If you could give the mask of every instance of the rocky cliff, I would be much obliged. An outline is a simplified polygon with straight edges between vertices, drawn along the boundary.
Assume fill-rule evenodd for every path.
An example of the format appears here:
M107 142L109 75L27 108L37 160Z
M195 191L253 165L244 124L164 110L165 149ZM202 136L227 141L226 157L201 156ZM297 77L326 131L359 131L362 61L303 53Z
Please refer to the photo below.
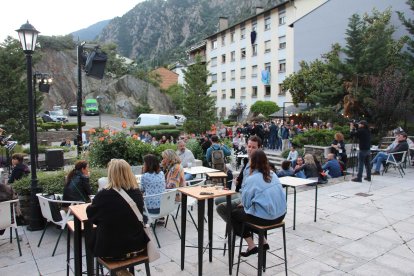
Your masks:
M111 78L106 76L103 80L98 80L91 78L82 73L82 89L83 99L90 98L95 98L99 95L103 97L100 102L102 112L116 114L128 118L135 118L136 114L135 111L136 107L144 105L146 103L151 107L154 113L174 113L174 107L170 97L159 91L159 89L144 81L129 75L126 75L120 78ZM76 105L78 80L76 54L76 50L57 51L48 49L42 51L42 57L40 61L35 64L34 71L47 72L53 74L53 83L48 94L45 94L42 106L42 110L47 110L51 109L53 105L60 105L66 109L71 105Z

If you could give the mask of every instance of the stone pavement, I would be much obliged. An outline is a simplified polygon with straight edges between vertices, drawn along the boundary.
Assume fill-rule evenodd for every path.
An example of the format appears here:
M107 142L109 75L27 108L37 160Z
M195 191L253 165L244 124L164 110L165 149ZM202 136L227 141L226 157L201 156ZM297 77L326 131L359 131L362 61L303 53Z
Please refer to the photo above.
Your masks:
M372 182L355 183L349 181L320 185L318 201L318 213L317 222L313 222L314 202L314 187L299 188L297 195L297 211L296 230L292 230L293 210L293 194L288 195L288 211L285 219L287 226L287 250L289 275L414 275L414 168L410 166L404 178L399 177L398 173L392 169L385 176L375 176ZM30 232L24 227L19 227L23 256L19 258L16 241L10 244L8 240L8 230L4 236L0 236L0 275L66 275L66 234L62 237L55 256L50 257L59 232L55 226L49 226L40 248L36 247L42 231ZM185 271L180 271L180 242L173 223L168 223L167 228L157 227L161 245L161 258L150 265L152 275L197 275L197 249L186 248ZM208 255L204 254L204 275L228 275L227 260L222 251L213 251L213 263L208 263ZM224 224L215 213L213 245L221 248L224 244ZM270 251L283 256L281 231L277 229L269 234ZM195 245L198 241L194 225L188 220L187 227L187 243ZM284 275L284 269L282 265L267 269L264 275ZM256 271L246 264L241 264L240 269L241 275L256 275ZM275 257L268 255L268 265L280 263ZM143 266L138 266L136 275L145 275ZM257 263L257 258L253 256L246 259L255 266Z

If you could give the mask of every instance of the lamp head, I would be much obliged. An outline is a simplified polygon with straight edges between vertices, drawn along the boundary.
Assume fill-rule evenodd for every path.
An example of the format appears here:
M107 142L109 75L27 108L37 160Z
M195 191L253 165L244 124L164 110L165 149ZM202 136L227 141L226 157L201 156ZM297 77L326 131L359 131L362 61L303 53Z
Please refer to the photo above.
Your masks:
M21 29L16 30L18 33L19 37L23 50L26 54L30 54L34 52L36 46L36 42L39 33L28 21L19 28Z

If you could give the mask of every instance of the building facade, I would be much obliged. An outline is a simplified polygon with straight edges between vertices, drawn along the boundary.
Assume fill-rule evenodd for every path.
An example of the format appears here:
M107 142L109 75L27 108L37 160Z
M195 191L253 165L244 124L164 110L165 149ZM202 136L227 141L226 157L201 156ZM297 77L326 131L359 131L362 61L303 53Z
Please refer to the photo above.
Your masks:
M205 53L207 64L207 68L210 73L208 80L212 85L210 92L212 96L216 97L217 114L218 118L225 118L229 116L232 108L238 103L246 104L247 110L246 115L252 105L257 101L273 101L281 107L283 103L292 101L289 94L281 88L281 84L287 75L293 72L293 61L294 57L293 48L294 40L292 28L287 27L293 22L325 2L327 0L298 0L289 1L265 11L258 8L255 15L228 28L226 18L220 18L220 31L206 38L205 43Z

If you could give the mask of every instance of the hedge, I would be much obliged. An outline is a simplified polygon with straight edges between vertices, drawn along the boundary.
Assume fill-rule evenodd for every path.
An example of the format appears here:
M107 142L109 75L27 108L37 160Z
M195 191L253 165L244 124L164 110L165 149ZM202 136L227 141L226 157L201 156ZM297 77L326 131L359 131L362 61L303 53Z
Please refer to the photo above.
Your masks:
M176 140L178 138L180 134L180 130L174 129L163 129L165 130L161 130L149 131L149 133L152 137L156 137L157 141L158 140L163 137L161 136L166 136L168 140L172 135Z
M78 124L76 123L70 123L52 122L46 122L48 123L44 123L38 124L38 127L43 130L46 131L53 129L58 130L62 129L69 130L75 130L78 128ZM82 127L86 125L86 122L81 122L81 125Z
M150 125L148 126L136 126L129 128L134 131L136 132L134 133L140 133L143 131L164 130L162 129L176 129L177 127L173 125Z
M61 149L65 152L69 152L71 149L71 147L50 146L38 145L38 153L44 153L49 149ZM30 148L27 148L23 149L23 152L27 154L30 154Z

